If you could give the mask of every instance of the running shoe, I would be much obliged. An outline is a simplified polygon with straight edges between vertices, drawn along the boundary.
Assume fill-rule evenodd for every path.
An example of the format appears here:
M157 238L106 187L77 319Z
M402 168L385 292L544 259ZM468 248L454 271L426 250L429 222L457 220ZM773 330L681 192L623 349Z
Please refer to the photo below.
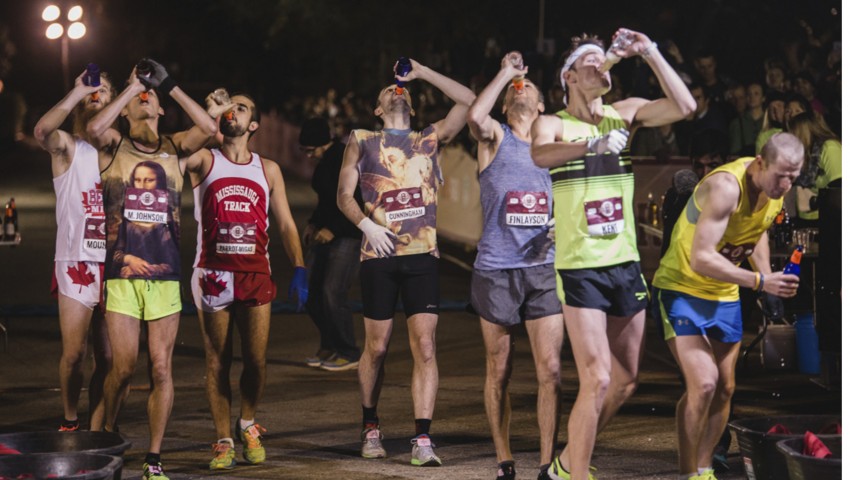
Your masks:
M160 462L155 463L157 464L152 464L144 463L143 467L143 471L142 480L169 480L169 477L166 476Z
M349 360L336 354L335 354L320 364L320 368L327 371L344 371L357 369L359 364L359 360Z
M235 458L236 454L233 443L225 441L221 441L212 445L214 457L209 464L209 470L226 470L233 469L237 464Z
M717 478L714 473L714 469L707 469L701 474L696 477L700 480L717 480Z
M362 446L361 447L361 456L364 458L386 458L386 452L382 444L382 440L383 436L377 425L368 425L361 433Z
M78 431L80 428L79 420L69 421L65 420L60 426L58 430L60 432L69 432Z
M434 449L435 446L428 435L422 434L411 440L411 444L413 445L412 452L411 464L415 466L441 466L442 463L439 457L435 454Z
M320 367L323 362L331 358L335 353L329 350L321 349L313 356L309 357L305 361L306 364L311 367Z
M548 477L549 480L570 480L571 478L570 473L565 469L561 466L560 461L558 456L552 463L547 471ZM594 475L590 472L594 471L597 469L591 466L588 475L589 480L596 480Z
M240 442L244 445L243 452L243 457L249 464L258 464L266 461L266 453L261 441L261 435L267 431L261 425L254 423L245 429L241 429L239 423L239 419L237 419L236 429L239 433Z
M496 480L515 480L516 473L515 470L515 465L513 461L507 461L499 464Z

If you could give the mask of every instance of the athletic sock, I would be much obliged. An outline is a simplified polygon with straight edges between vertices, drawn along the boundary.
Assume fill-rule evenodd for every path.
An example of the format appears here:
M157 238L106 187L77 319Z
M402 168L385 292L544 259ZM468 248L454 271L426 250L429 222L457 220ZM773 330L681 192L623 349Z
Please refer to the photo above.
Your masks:
M368 407L362 406L362 416L364 429L368 425L379 426L379 419L377 413L377 406L373 407Z
M144 463L146 463L149 465L155 465L159 464L161 460L159 455L161 454L157 453L148 452L146 456L145 457Z
M241 431L242 430L244 430L254 424L254 419L247 420L243 419L240 418L239 422Z
M429 435L430 428L432 420L430 419L415 419L415 432L416 432L415 436L425 435Z

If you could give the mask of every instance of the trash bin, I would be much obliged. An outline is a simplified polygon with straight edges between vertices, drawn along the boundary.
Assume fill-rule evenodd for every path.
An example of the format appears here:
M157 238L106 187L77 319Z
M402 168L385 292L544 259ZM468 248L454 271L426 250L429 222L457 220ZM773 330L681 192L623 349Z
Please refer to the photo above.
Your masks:
M80 452L122 456L125 451L130 448L131 444L117 433L109 432L78 431L72 432L45 431L24 432L5 434L0 434L0 445L16 450L24 454L70 452Z
M99 454L72 452L74 453L44 453L0 456L0 478L34 478L38 479L49 478L58 478L76 480L121 480L123 461L121 457Z
M736 434L745 470L749 480L790 480L784 456L776 449L776 443L782 440L802 438L806 431L817 433L821 439L832 437L840 438L840 435L821 435L820 433L841 422L841 417L836 415L791 415L787 416L773 416L739 419L728 424ZM766 434L769 430L777 424L782 424L790 430L793 434Z
M837 480L841 478L841 435L817 435L820 439L832 453L831 458L817 458L803 454L803 438L797 438L782 440L776 444L777 449L782 453L785 458L790 480Z

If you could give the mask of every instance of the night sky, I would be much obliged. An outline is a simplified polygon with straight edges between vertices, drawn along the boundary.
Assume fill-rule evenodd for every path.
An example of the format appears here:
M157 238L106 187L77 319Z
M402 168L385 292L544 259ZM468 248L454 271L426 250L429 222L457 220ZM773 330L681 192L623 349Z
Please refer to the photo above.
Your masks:
M70 67L75 76L88 62L96 62L122 83L139 57L150 56L162 62L183 88L199 100L211 89L220 86L253 93L264 110L333 87L339 91L370 95L391 79L389 69L400 54L423 60L443 51L450 60L444 72L464 82L479 72L494 68L505 51L516 49L526 53L527 64L544 69L547 81L552 78L551 65L568 45L570 37L587 30L608 39L617 27L626 26L646 33L658 42L673 38L687 57L707 47L719 54L721 72L754 72L766 55L775 53L781 41L800 35L799 18L806 18L816 31L838 28L840 1L677 1L669 0L646 2L545 0L544 36L555 43L554 60L535 56L540 1L431 0L427 2L331 0L171 0L167 1L81 0L66 5L79 4L84 7L88 35L71 43ZM2 75L9 89L21 92L32 110L53 104L63 93L59 41L46 39L41 14L47 0L5 0L0 3L0 27L17 50ZM499 56L485 60L487 38L497 40Z

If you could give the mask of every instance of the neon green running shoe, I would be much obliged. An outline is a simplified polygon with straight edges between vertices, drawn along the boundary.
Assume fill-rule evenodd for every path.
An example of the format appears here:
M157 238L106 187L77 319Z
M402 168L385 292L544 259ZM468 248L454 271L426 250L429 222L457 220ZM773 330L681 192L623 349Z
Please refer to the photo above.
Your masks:
M550 480L571 480L570 472L563 468L558 457L557 456L552 463L547 471L548 476ZM593 474L589 472L588 475L589 480L596 480ZM590 470L594 472L597 468L591 466Z
M714 473L714 469L707 469L701 474L696 477L700 480L718 480Z
M161 463L157 462L156 464L152 464L144 463L143 467L143 471L142 480L170 480L165 474Z
M226 470L233 469L237 464L235 458L236 454L233 443L222 441L212 445L213 452L215 456L209 463L209 470Z
M243 452L243 456L246 461L251 464L258 464L266 461L266 453L261 441L261 435L267 431L260 424L255 423L244 429L239 428L239 424L237 422L237 429L240 434L239 436L244 447Z

